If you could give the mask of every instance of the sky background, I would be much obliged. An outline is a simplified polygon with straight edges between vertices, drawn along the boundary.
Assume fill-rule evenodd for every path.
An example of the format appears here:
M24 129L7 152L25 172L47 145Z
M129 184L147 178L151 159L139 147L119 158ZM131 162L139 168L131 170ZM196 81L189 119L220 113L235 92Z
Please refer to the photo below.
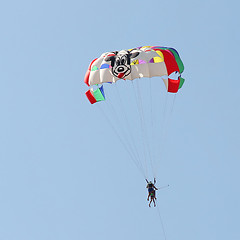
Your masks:
M199 1L156 0L142 1L138 0L106 1L56 1L52 0L30 1L8 0L0 3L0 167L0 240L79 240L162 239L181 240L223 239L240 240L239 150L240 146L239 77L239 11L240 5L238 1L207 0ZM84 94L89 88L83 83L84 76L90 62L104 52L131 48L145 45L156 45L173 47L177 49L185 65L185 70L182 75L186 80L176 99L167 141L165 145L165 154L161 164L161 172L158 182L159 187L168 184L171 187L158 191L158 204L165 233L165 237L157 208L148 208L146 199L147 193L145 181L114 134L95 107L91 106Z

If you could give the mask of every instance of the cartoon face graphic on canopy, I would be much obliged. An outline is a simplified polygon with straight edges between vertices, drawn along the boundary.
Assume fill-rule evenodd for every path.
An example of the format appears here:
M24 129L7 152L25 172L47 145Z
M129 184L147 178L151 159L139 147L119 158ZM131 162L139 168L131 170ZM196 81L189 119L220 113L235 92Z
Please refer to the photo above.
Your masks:
M113 75L118 78L121 79L127 76L131 73L131 64L130 66L131 59L137 57L139 54L140 53L135 51L135 52L123 50L124 51L117 52L113 52L108 55L104 60L107 62L110 61L111 63L111 70Z

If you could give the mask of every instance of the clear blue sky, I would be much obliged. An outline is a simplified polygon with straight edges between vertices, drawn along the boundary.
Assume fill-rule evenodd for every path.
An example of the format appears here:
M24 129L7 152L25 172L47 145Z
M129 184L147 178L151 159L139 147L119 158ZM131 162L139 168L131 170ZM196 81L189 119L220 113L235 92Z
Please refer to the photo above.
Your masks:
M82 239L87 240L164 239L159 217L156 210L147 208L145 182L107 124L98 122L99 116L86 99L84 93L89 88L82 82L89 62L104 52L146 45L157 45L174 47L179 51L185 66L183 77L187 80L175 102L165 159L162 164L161 176L159 185L170 184L170 187L158 192L159 205L167 239L176 240L229 239L240 240L239 217L240 213L239 168L240 127L239 96L240 83L239 79L239 10L240 6L238 0L222 1L208 0L204 1L176 0L162 1L158 0L140 1L135 0L109 1L52 1L25 1L8 0L0 3L0 146L0 240L76 240ZM93 136L104 134L103 141L94 141ZM173 144L177 145L174 152L170 149Z

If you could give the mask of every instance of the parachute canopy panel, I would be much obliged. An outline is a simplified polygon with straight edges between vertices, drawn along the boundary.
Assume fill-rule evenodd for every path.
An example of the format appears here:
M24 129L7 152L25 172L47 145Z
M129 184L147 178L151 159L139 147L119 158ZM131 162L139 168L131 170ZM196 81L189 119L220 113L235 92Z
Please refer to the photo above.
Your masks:
M96 90L91 89L89 90L85 93L91 104L93 104L100 101L104 101L105 100L105 96L103 86L100 86L102 87L96 89Z

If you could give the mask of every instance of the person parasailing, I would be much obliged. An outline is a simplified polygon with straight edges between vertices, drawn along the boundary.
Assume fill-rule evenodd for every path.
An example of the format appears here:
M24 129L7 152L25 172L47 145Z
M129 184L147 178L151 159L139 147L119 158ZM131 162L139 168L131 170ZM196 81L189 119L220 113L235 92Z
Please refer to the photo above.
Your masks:
M155 190L157 190L159 189L155 187L156 181L155 177L154 179L154 183L153 184L150 180L149 182L146 178L147 185L146 188L148 188L148 196L147 200L148 202L150 197L149 207L151 207L151 203L153 202L154 203L154 207L156 207L156 201L155 203L156 198L156 194Z

